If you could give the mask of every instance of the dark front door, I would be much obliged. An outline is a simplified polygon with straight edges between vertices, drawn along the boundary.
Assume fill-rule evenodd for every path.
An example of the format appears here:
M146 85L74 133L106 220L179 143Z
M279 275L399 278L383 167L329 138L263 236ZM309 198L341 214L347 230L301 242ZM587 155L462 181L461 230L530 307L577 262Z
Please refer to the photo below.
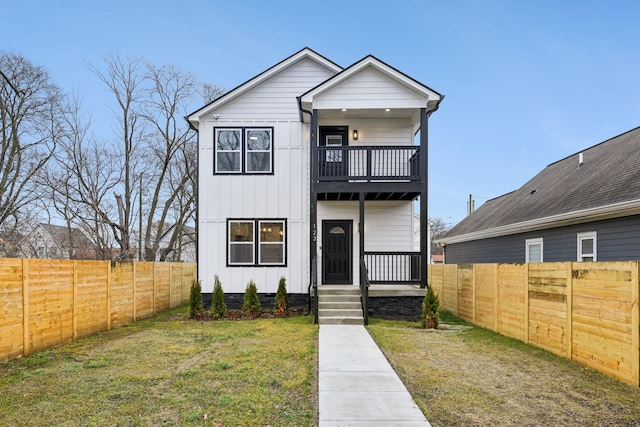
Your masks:
M348 126L321 126L319 129L319 146L327 147L326 151L320 151L320 176L328 178L346 178L348 175L348 151L341 149L344 146L348 146ZM330 147L338 147L335 149L330 149Z
M352 220L326 220L322 222L323 232L322 250L323 256L323 283L330 284L352 284Z

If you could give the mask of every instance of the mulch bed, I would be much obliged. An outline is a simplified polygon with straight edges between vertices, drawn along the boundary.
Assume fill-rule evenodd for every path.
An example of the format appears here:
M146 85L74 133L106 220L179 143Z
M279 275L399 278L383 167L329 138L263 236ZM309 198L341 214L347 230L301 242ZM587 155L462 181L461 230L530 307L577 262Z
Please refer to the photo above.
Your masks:
M227 317L214 317L210 311L206 311L196 316L195 320L211 321L220 320L250 320L258 318L281 318L305 315L308 310L304 308L295 308L287 310L289 311L283 315L277 314L272 310L262 310L258 316L245 316L241 310L227 310Z

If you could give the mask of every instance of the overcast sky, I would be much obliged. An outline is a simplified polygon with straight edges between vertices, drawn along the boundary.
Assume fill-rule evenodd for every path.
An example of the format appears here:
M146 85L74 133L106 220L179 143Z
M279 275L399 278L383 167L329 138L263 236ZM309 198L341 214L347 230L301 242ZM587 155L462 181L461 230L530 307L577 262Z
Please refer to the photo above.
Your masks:
M640 125L640 2L615 0L600 1L580 0L495 1L491 0L341 1L205 1L41 1L4 1L0 10L0 49L21 55L49 72L52 80L67 92L77 90L100 128L107 133L112 119L105 104L111 101L105 88L87 66L109 55L140 56L157 64L171 64L223 89L231 89L306 46L346 68L369 53L446 96L443 104L430 118L429 187L429 215L453 224L465 217L468 194L473 194L477 207L489 199L518 188L548 164Z

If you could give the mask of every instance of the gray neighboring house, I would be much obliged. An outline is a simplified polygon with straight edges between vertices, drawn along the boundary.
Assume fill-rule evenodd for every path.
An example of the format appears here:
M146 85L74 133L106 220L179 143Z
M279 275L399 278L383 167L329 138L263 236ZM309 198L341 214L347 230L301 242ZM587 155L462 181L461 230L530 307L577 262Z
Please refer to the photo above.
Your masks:
M85 234L81 230L77 228L47 224L39 224L26 236L20 241L19 246L22 257L29 258L72 259L94 259L96 255L95 247Z
M436 241L445 248L445 263L505 263L583 261L616 261L640 259L640 128L636 128L549 165L519 189L488 201Z

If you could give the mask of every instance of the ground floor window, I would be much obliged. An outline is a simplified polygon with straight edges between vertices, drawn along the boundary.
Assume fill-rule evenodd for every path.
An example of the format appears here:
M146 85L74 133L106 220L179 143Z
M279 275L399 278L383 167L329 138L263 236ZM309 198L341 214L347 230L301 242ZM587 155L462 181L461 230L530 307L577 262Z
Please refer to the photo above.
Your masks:
M230 266L286 266L286 219L227 219L227 226L228 234L227 263Z
M535 238L533 239L527 239L525 243L526 245L526 255L525 262L531 263L538 262L543 262L543 238Z
M578 233L577 238L577 261L582 262L597 261L597 234L594 230L593 232Z

